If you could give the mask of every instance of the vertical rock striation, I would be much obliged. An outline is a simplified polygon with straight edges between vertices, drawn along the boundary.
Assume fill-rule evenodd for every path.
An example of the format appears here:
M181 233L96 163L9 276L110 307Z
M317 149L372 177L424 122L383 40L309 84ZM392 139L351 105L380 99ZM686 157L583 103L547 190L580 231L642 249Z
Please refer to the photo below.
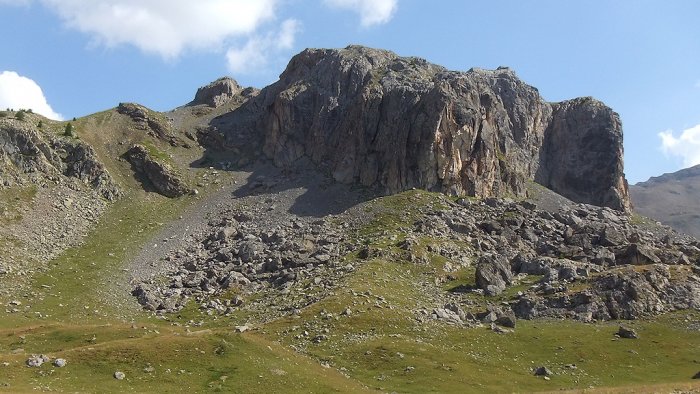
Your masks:
M279 166L286 166L305 155L330 173L340 183L358 183L390 194L415 187L456 195L488 196L525 195L527 181L535 180L572 200L624 210L630 207L623 171L621 125L617 114L593 99L578 99L556 104L546 103L536 89L524 83L508 68L493 70L472 69L466 72L451 71L418 58L400 57L388 51L352 46L340 50L308 49L295 56L277 81L235 110L219 118L213 123L224 144L238 152L261 151Z

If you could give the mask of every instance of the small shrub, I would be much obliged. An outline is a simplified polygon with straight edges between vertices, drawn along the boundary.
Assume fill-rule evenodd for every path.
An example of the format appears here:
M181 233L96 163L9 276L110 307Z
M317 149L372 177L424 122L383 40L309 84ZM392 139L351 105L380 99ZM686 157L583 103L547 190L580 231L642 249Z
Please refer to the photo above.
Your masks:
M70 137L74 137L74 129L72 123L70 123L70 122L66 124L64 132L64 136Z
M15 118L20 121L24 121L25 119L25 112L24 110L20 110L15 114Z
M4 111L0 111L0 118L4 118L8 116L8 113Z
M43 121L40 120L37 125L37 127L41 129L42 127L43 129Z

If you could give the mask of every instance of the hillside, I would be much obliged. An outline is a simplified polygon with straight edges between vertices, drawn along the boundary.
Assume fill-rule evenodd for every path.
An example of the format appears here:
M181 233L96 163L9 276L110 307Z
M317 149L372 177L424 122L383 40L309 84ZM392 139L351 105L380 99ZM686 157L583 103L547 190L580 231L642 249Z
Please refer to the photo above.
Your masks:
M630 187L630 194L636 211L643 215L661 222L687 234L700 237L700 179L700 165L672 173L664 174L658 177L652 177L648 181L635 184Z
M694 377L700 370L696 350L700 341L700 241L632 215L623 169L622 128L616 112L591 97L550 104L508 69L454 72L417 58L404 58L387 51L353 46L336 50L307 49L292 59L278 82L262 89L244 88L231 78L221 78L199 89L191 102L163 114L131 102L69 122L55 122L33 114L6 113L0 120L0 296L0 391L121 392L478 392L580 390L659 392L700 390Z

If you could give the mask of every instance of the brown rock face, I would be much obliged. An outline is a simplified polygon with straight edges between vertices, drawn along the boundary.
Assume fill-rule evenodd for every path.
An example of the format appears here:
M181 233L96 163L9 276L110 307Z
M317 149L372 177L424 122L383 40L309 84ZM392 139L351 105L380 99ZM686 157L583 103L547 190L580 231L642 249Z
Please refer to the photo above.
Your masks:
M234 111L217 120L216 126L227 146L239 152L260 149L279 166L285 166L304 156L328 170L337 181L375 187L388 194L416 187L451 194L485 197L509 195L522 196L526 193L526 181L535 179L573 200L625 210L629 205L622 169L622 141L619 118L609 108L592 100L577 100L553 105L544 101L536 89L520 81L510 69L502 68L493 71L474 69L467 72L450 71L419 58L404 58L387 51L351 46L340 50L306 50L293 58L278 81Z

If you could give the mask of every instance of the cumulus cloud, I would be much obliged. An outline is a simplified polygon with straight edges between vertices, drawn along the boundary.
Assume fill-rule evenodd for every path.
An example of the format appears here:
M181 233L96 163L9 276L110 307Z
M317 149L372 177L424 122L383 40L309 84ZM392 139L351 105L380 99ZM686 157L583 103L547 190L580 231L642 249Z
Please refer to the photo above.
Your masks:
M63 120L62 116L54 111L48 103L40 86L34 80L20 75L12 71L3 71L0 75L0 109L9 108L16 109L28 109L52 119L59 120Z
M667 130L658 134L661 139L661 150L667 155L679 157L682 159L684 167L688 167L700 164L700 124L682 131L677 138L672 130Z
M386 23L390 21L394 14L398 6L398 0L323 0L327 5L335 8L353 11L360 15L362 27L369 27Z
M301 24L298 20L292 19L288 19L283 22L278 32L270 32L264 35L256 35L248 39L246 43L240 47L232 47L227 51L226 56L229 70L234 73L248 73L263 68L267 65L269 55L281 51L291 49L294 45L296 34L300 31Z
M227 39L247 36L253 33L265 22L273 19L278 0L167 0L41 0L42 4L54 10L69 27L90 35L97 44L112 47L125 44L132 45L145 52L157 54L165 58L175 58L187 49L219 49ZM15 2L20 0L8 0Z

